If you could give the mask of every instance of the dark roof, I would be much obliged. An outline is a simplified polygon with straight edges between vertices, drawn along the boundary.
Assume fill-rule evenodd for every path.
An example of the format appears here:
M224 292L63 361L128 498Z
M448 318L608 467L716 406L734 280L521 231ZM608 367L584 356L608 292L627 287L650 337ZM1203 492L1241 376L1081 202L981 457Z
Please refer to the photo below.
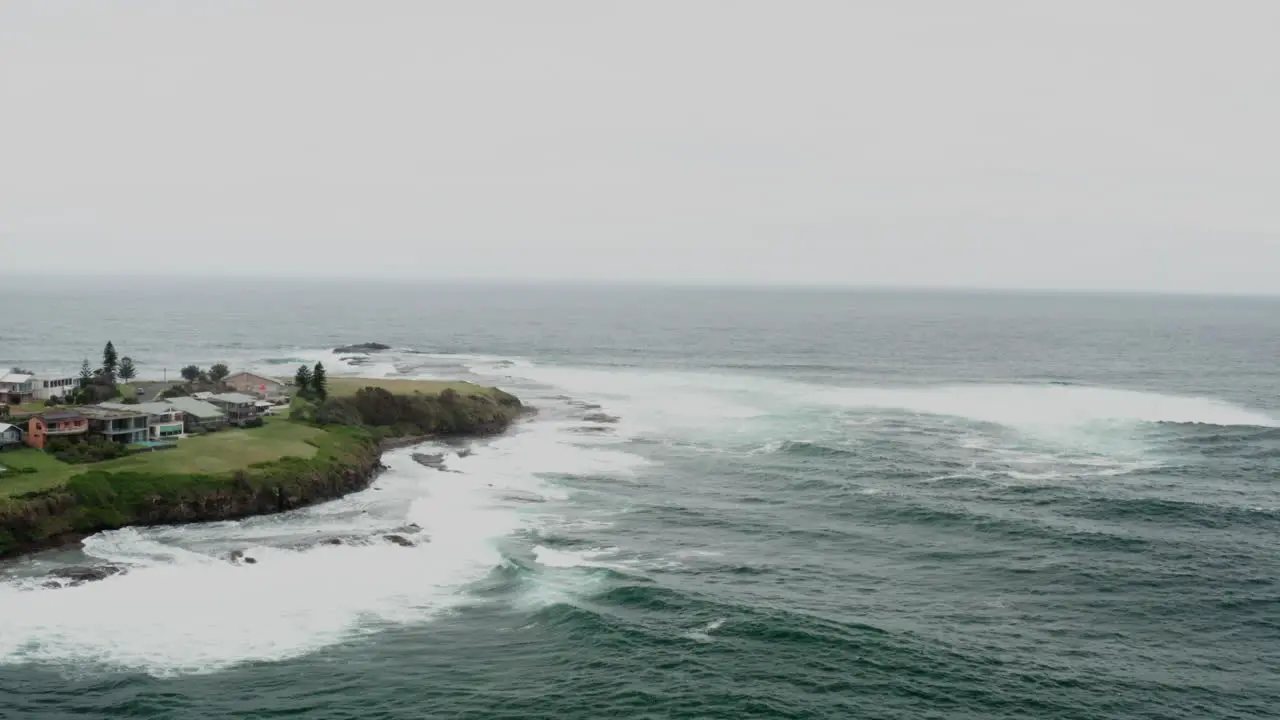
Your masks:
M211 401L233 404L250 404L258 402L258 398L239 393L230 392L228 393L215 394L208 399Z
M39 413L39 417L47 421L52 420L82 419L86 416L79 412L74 410L54 410Z
M191 397L177 397L167 400L167 404L171 405L176 409L200 419L209 419L221 417L225 417L225 413L213 405L196 399Z

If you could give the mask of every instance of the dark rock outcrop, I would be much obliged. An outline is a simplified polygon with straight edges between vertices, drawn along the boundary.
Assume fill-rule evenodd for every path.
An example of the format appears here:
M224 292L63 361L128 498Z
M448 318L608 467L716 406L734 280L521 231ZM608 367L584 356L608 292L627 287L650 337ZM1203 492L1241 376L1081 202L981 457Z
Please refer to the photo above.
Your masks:
M596 425L594 426L583 426L574 428L570 428L570 431L583 434L601 434L613 432L613 427Z
M50 580L42 584L45 588L55 589L78 586L90 582L99 581L115 575L127 573L127 569L123 567L112 565L94 566L66 568L52 571L48 574Z
M410 455L413 460L421 465L435 469L444 469L444 454L414 453Z
M610 424L619 422L620 418L616 416L609 415L604 413L591 413L584 416L583 420L587 422L600 423L606 423Z
M334 348L333 352L341 354L376 352L383 351L391 349L391 346L375 342L368 342L342 346Z
M247 556L243 550L235 550L230 553L229 558L230 563L238 565L243 564L253 565L257 563L256 559L250 556Z
M416 543L398 534L388 534L383 536L384 539L394 544L404 547L416 547Z

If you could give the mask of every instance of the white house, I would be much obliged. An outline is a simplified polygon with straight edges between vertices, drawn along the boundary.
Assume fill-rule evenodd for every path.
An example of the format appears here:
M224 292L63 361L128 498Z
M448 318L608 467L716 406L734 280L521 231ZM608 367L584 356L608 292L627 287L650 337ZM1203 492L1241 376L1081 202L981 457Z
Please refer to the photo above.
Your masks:
M0 401L12 404L19 404L35 399L35 393L36 381L34 376L30 374L11 371L0 371Z
M52 397L64 397L78 387L79 379L74 377L44 379L32 374L9 371L0 371L0 401L14 402L13 398L17 398L18 403L29 402L35 400L46 400Z
M36 399L45 400L54 397L62 398L73 392L80 382L78 377L64 377L62 378L39 379L36 383L35 392Z

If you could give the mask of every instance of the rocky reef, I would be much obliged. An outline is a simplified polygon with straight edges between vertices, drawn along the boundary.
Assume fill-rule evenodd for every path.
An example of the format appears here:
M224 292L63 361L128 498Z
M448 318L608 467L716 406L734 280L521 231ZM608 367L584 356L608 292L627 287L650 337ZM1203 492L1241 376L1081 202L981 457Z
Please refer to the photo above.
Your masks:
M349 354L378 352L391 349L391 346L375 342L365 342L356 344L339 346L332 351L339 354Z

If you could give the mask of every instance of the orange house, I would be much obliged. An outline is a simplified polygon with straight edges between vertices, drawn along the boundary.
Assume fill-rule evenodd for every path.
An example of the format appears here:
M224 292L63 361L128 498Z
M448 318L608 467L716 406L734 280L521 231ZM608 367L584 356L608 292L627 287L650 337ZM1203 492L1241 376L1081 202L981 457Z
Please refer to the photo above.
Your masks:
M67 410L46 412L32 417L28 422L27 443L30 447L43 450L50 438L83 435L88 432L88 419L78 412Z

